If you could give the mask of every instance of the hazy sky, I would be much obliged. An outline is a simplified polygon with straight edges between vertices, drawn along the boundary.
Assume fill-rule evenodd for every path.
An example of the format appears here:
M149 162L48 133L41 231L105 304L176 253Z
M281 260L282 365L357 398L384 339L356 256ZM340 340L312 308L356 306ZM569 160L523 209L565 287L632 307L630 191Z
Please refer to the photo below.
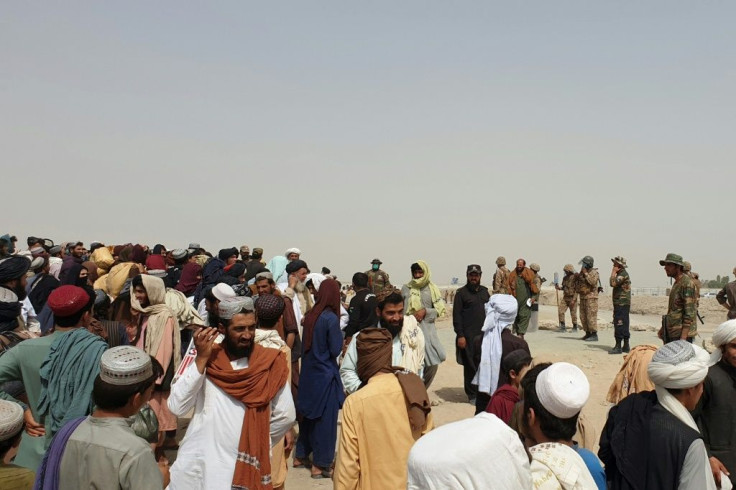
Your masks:
M736 262L732 219L736 116L736 4L725 2L412 2L378 1L366 3L332 2L198 2L3 3L0 9L0 140L4 209L1 232L49 237L55 240L162 243L173 249L197 240L211 250L244 243L265 248L266 260L290 246L300 247L313 270L327 264L344 280L380 256L394 283L406 282L412 261L426 259L438 284L464 274L467 263L481 263L489 281L497 255L539 262L546 277L590 253L606 278L614 255L627 256L634 286L663 286L667 280L657 261L669 251L683 254L705 278L730 272Z

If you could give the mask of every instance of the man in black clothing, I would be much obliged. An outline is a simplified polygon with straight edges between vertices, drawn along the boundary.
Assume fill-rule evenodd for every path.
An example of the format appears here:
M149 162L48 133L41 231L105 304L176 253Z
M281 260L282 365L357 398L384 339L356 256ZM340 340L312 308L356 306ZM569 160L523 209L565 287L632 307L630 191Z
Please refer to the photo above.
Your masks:
M345 345L349 344L352 337L363 328L376 326L378 322L378 317L376 311L377 305L377 301L376 297L368 286L369 280L368 275L362 272L358 272L353 275L352 282L355 293L356 292L355 296L351 299L348 310L349 316L349 321L345 331Z
M248 283L251 279L255 278L258 273L269 271L266 267L261 261L263 250L260 248L254 248L249 260L245 261L244 264L246 265L245 282Z
M453 307L453 324L456 335L456 359L458 363L463 365L464 388L470 402L474 405L477 393L477 386L472 384L477 368L474 358L475 338L481 335L481 331L485 318L485 304L490 298L488 289L480 284L482 272L480 265L472 264L467 267L466 275L467 281L466 285L457 290Z

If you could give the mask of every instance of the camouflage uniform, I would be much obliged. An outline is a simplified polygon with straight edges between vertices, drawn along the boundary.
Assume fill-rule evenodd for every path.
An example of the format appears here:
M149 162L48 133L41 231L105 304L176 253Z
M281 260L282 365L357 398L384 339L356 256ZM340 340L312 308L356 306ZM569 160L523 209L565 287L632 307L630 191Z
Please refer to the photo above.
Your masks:
M575 329L578 325L577 306L577 299L576 286L577 274L566 274L562 280L561 287L563 291L563 297L558 306L558 319L561 326L565 324L565 313L569 307L572 322Z
M392 289L393 286L391 285L388 274L380 269L376 270L369 270L365 272L369 278L369 287L372 291L374 295L377 295L383 291L383 290Z
M577 274L576 291L579 295L580 301L580 319L583 330L590 335L597 334L598 291L599 275L597 267L588 269L583 269Z
M630 337L629 322L629 318L631 302L631 283L629 275L625 268L621 268L617 273L612 273L610 278L609 283L612 288L612 301L614 310L613 314L614 332L614 336L617 342L617 348L622 340L626 341L625 348L628 349L628 340Z
M683 273L680 277L673 285L670 292L668 311L666 316L667 326L667 340L670 341L680 340L683 327L688 330L688 338L694 338L697 334L695 288L691 279L688 275Z
M509 276L510 272L505 265L497 268L496 272L494 273L493 280L492 294L509 294L508 281Z

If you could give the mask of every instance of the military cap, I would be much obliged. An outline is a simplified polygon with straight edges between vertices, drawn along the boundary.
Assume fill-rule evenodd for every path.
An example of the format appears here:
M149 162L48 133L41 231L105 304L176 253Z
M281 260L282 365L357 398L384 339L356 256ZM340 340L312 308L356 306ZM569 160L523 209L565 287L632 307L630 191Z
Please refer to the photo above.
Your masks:
M263 249L259 247L255 247L253 250L253 255L255 255L262 256L263 252Z
M592 256L584 256L579 263L592 268L594 264L594 260Z
M575 272L573 264L566 264L563 269L564 272L568 272L573 273Z
M681 266L684 266L683 258L680 255L672 253L668 253L664 259L659 261L659 265L663 266L666 264L673 264Z
M502 265L500 266L506 265L506 261L505 257L501 256L499 256L496 260L496 265Z
M381 259L376 258L371 261L371 264L379 264L379 265L383 263L379 260Z
M534 263L531 263L529 267L530 269L536 272L538 272L540 271L540 267L538 264Z
M250 252L249 246L245 245L242 245L240 248L240 253L249 254Z
M482 274L481 266L476 264L472 264L467 266L467 269L466 274Z
M685 261L683 263L683 268L684 272L690 272L692 268L692 267L690 263L691 262Z
M627 266L625 257L619 256L614 257L610 260L615 264L619 265L624 268L628 267Z

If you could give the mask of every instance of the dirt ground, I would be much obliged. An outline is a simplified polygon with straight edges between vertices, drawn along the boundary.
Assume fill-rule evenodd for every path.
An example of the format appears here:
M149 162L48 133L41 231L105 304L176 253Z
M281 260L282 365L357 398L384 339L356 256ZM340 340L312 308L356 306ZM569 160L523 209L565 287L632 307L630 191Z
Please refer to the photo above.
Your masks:
M586 374L591 386L591 396L583 411L598 433L603 426L610 405L605 399L609 386L623 362L623 355L609 355L608 351L614 343L610 297L601 295L598 318L599 342L582 342L582 333L559 333L546 329L557 327L557 312L554 289L544 289L540 308L540 330L526 335L535 362L567 361L578 365ZM447 354L447 359L440 367L430 391L434 421L437 426L473 416L475 407L469 404L463 389L462 367L455 362L454 345L455 337L450 318L446 316L438 324L438 332ZM631 315L631 335L632 347L641 344L661 345L656 335L661 315L667 311L667 297L635 297L631 309L639 312ZM696 341L701 345L703 340L709 340L712 332L718 324L725 320L725 310L721 309L713 299L707 299L701 307L705 312L706 324L699 327L700 336ZM293 489L332 488L332 480L311 480L309 469L293 469L289 460L289 471L286 486ZM568 313L567 322L569 327L570 321ZM183 426L189 421L183 420Z

